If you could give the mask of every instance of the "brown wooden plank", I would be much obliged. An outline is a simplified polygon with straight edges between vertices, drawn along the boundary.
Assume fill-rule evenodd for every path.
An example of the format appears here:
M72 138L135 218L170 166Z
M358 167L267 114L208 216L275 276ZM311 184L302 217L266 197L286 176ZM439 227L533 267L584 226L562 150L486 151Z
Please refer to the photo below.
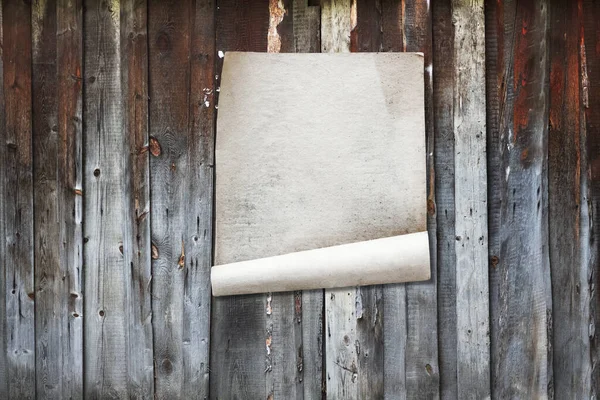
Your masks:
M1 268L0 275L4 283L0 285L0 397L8 398L9 394L8 377L7 338L6 303L7 294L6 275L6 269L5 246L0 243L0 264ZM5 103L4 96L4 80L0 85L0 164L4 169L6 157L5 153L6 147ZM6 195L5 174L0 172L0 237L6 237L4 206ZM3 25L3 2L0 0L0 77L4 78L4 73L3 62L4 58Z
M582 241L582 256L589 260L589 265L587 273L587 285L596 290L591 290L589 322L591 327L595 326L596 321L600 320L600 308L598 304L597 291L600 255L600 167L600 36L600 3L592 0L579 1L580 9L580 19L583 23L580 33L580 81L584 120L582 143L585 147L585 157L581 158L588 163L582 165L582 193L587 200L581 204L583 212L587 207L588 215L591 220L589 236L589 241ZM597 364L599 355L598 346L600 342L600 330L594 328L590 334L590 349L592 365L591 384L593 393L597 396L600 381L600 369Z
M148 8L150 84L150 163L152 240L154 252L152 271L154 344L156 396L160 398L208 397L208 386L210 302L209 273L212 240L211 221L212 200L213 84L214 30L213 25L214 3L210 1L193 2L151 1Z
M487 98L497 98L498 110L497 132L490 132L491 138L488 144L489 168L497 174L490 183L490 204L501 204L498 220L489 225L491 270L490 279L492 395L499 398L522 397L526 398L547 396L550 380L548 333L551 313L546 219L547 183L546 175L547 155L547 101L548 84L547 28L548 22L547 3L517 2L496 3L491 11L495 17L498 36L496 47L487 46L488 53L494 53L497 60L497 75L487 75L494 83L494 90Z
M127 335L129 339L127 352L128 384L128 396L135 398L152 398L154 393L153 344L151 294L151 261L149 173L148 102L148 87L147 5L145 1L122 0L120 10L120 46L121 90L123 113L122 125L123 129L123 174L121 178L124 183L123 216L123 241L122 245L123 263L127 272L124 277L127 287Z
M550 263L552 274L553 298L552 320L556 321L553 325L553 349L554 393L557 398L582 398L594 396L591 384L592 366L589 326L591 314L590 303L593 290L589 278L591 271L589 261L589 214L586 189L587 183L585 146L585 122L583 118L584 99L582 95L583 83L581 79L583 65L580 52L580 35L583 9L575 2L557 1L550 4L550 86L549 141L548 148L549 212L548 216Z
M454 95L453 90L455 78L454 47L455 41L450 2L433 2L432 7L433 29L433 54L435 77L433 81L433 96L435 145L434 150L437 228L438 324L440 395L442 399L458 399L457 376L456 284L455 223L455 207L454 184L455 177L454 156Z
M6 308L6 339L8 390L8 398L33 398L35 393L35 364L34 283L33 247L33 190L32 167L32 122L31 65L32 61L31 42L31 8L29 3L7 1L2 3L4 84L5 128L2 146L5 146L4 163L2 169L4 176L4 212L5 240L2 245L4 249L4 281Z

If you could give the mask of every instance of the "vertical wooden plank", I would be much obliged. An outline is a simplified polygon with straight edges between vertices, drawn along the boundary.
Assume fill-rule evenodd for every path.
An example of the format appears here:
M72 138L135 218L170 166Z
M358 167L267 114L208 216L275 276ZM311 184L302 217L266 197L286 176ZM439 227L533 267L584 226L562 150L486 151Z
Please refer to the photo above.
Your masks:
M319 6L308 6L308 0L293 0L292 16L293 20L294 51L299 53L310 52L320 52L320 29L321 19Z
M81 4L63 1L57 3L34 2L32 11L33 51L33 112L34 198L34 250L36 289L36 370L37 396L44 398L81 398L83 393L83 362L81 260L81 185Z
M362 304L358 302L361 298L359 289L355 288L325 289L325 354L326 388L327 398L336 399L359 399L358 370L358 355L359 351L355 311L358 304L362 309ZM351 32L356 26L356 3L349 0L327 0L321 2L321 52L349 52L351 43Z
M405 51L422 52L425 57L425 111L426 121L428 181L428 229L430 233L430 249L432 257L432 279L427 282L402 285L388 285L384 287L384 336L385 344L384 359L385 381L385 398L430 398L439 396L439 379L437 333L436 232L434 155L436 140L433 115L432 38L431 11L427 1L400 1L386 0L382 2L383 12L383 48L387 51ZM360 28L362 16L358 9L358 23Z
M600 18L600 3L592 0L579 1L580 11L580 20L584 22L581 28L579 47L580 53L580 62L581 95L583 108L582 141L585 151L582 159L588 163L582 165L582 195L586 201L581 204L582 212L587 212L589 236L586 240L582 240L582 258L589 262L587 274L587 283L590 287L590 311L589 318L592 373L591 376L592 396L598 396L600 381L600 368L598 368L600 335L600 330L595 328L595 324L600 318L600 309L598 305L597 288L599 273L598 263L600 259L600 154L600 26L598 22ZM582 228L587 227L583 221Z
M58 246L62 245L60 262L66 273L66 286L63 294L68 321L63 340L67 342L63 346L64 381L65 397L75 398L83 398L83 361L84 357L83 338L83 236L82 228L83 198L77 190L83 189L82 124L83 78L82 74L83 52L83 6L81 0L60 0L57 6L57 55L58 85L58 124L60 160L57 166L61 197L58 205L61 218L60 239Z
M151 293L151 263L149 175L148 106L148 89L147 6L146 1L122 0L120 11L120 46L121 90L123 117L122 121L123 143L123 174L120 178L123 183L123 238L122 247L125 282L127 314L126 334L129 339L127 348L128 394L129 398L152 398L154 393L153 347Z
M432 100L433 94L432 37L431 14L430 6L428 0L407 1L405 7L404 24L406 51L423 52L425 59L425 111L426 125L428 185L427 196L427 223L429 234L432 275L431 281L406 284L407 308L407 346L406 361L407 391L409 398L415 397L424 398L435 398L439 396L439 387L437 305L437 269L436 210L435 201L436 197L435 182L434 157L436 132L434 130Z
M384 289L383 313L384 317L383 329L384 347L383 360L384 382L384 392L385 398L394 399L407 399L407 384L406 367L408 324L407 311L406 284L396 284L394 285L387 285ZM406 51L405 18L406 13L404 1L396 0L383 0L382 5L382 44L384 51ZM359 17L359 27L361 22L363 17Z
M3 243L5 260L4 270L5 278L4 282L6 307L6 339L8 390L9 398L33 398L35 393L35 346L34 301L33 232L32 127L31 62L31 8L29 3L7 1L2 3L3 9L3 47L5 128L2 146L5 146L4 163L2 169L4 176L4 213L5 239Z
M84 332L86 346L85 359L85 397L137 397L151 393L151 388L143 386L143 377L148 376L147 355L142 352L133 357L128 349L148 341L142 334L139 338L136 323L138 315L132 316L130 312L136 299L133 294L137 280L132 277L136 268L129 256L131 238L129 210L132 193L129 158L129 134L124 128L129 126L125 121L122 66L121 11L126 9L118 2L91 1L86 4L84 40L86 52L84 69L86 88L84 95L84 143L85 165L84 176L85 188L84 231L85 301Z
M2 283L0 286L0 397L8 398L9 394L8 377L7 336L6 303L7 294L5 245L0 242L0 276ZM4 96L4 69L3 65L4 55L3 26L3 2L0 0L0 76L2 79L2 84L0 84L0 166L5 167L6 157L5 151L6 147L5 103ZM4 173L0 173L0 237L6 238L4 205L7 193Z
M153 275L154 347L156 375L156 396L160 398L208 397L209 383L209 364L210 295L209 276L212 236L213 123L214 5L213 1L183 2L154 1L149 3L150 127L152 226L152 240L154 248Z
M455 238L455 200L454 191L455 187L454 144L454 92L455 70L454 50L455 40L452 22L452 11L450 2L434 2L432 6L433 30L433 69L435 76L433 83L433 97L435 144L434 153L435 172L437 229L438 324L440 395L442 399L458 399L457 376L456 267Z
M549 236L550 264L552 273L553 301L552 320L558 322L553 324L554 372L554 393L557 398L591 398L593 394L591 384L592 365L590 339L590 302L592 290L589 278L591 271L585 248L589 245L588 210L585 189L587 178L585 167L585 123L582 119L583 114L582 83L580 78L583 71L580 58L580 38L582 5L575 2L557 2L550 3L550 95L548 160L549 200Z
M356 27L356 3L352 0L325 0L321 2L321 52L350 52L350 41L351 31Z
M547 3L519 2L496 3L495 17L500 31L496 49L487 48L498 53L498 76L490 76L496 83L494 96L499 99L498 132L491 133L494 140L489 144L490 158L489 168L500 174L500 182L491 180L490 185L500 185L492 188L490 201L501 205L499 221L489 227L490 241L495 244L489 248L492 270L490 274L490 296L492 344L491 352L492 374L492 394L497 398L518 397L544 397L548 395L551 384L548 356L549 348L548 341L551 306L549 292L549 268L547 242L547 176L547 84L549 67L547 49Z
M214 82L215 48L215 2L211 0L197 0L193 6L190 15L192 19L190 58L190 117L189 126L186 217L188 221L185 232L187 239L185 252L187 265L184 288L184 320L183 333L184 381L183 398L208 398L209 394L210 320L211 303L210 270L212 263L212 241L213 237L212 222L213 196L215 86Z
M358 374L357 378L358 392L358 398L380 398L384 396L384 370L385 366L384 347L384 285L379 285L364 287L357 287L355 293L355 306L356 339L354 344L356 352ZM377 52L381 50L383 45L382 25L383 21L382 10L382 5L380 1L357 1L353 6L356 10L356 24L351 33L351 43L352 51L369 52Z
M458 398L490 398L489 322L488 283L487 179L485 154L486 148L484 7L482 1L474 3L455 1L452 5L452 19L454 23L454 51L453 58L455 66L454 99L455 106L453 111L455 142L455 190L456 272L457 386Z
M298 364L300 360L295 346L297 331L294 327L296 317L294 293L238 296L228 298L215 298L213 304L211 358L211 398L292 398L300 395ZM218 54L228 51L292 51L294 47L290 35L294 31L288 27L294 11L289 2L267 1L260 2L226 0L217 2L217 33L216 49ZM217 78L222 67L219 56L216 72Z
M186 366L183 358L184 290L186 277L189 273L189 261L186 257L185 252L188 239L186 229L190 218L186 215L186 193L190 177L188 173L189 163L188 146L193 145L189 139L190 47L190 24L191 2L149 1L148 6L150 97L149 113L150 123L150 163L152 243L155 249L152 266L152 297L156 396L160 398L177 398L182 396Z
M303 396L302 368L304 364L302 352L302 316L301 301L302 291L293 293L267 293L267 302L271 308L271 312L266 315L267 346L269 350L267 356L266 391L265 396L275 398L293 398ZM267 36L267 52L275 53L282 52L291 52L295 51L294 40L294 21L292 1L269 0L269 26ZM311 322L310 318L306 321Z
M57 33L56 5L36 1L32 6L32 49L33 145L33 185L35 193L34 204L34 250L36 301L35 313L36 339L36 351L39 355L36 359L36 395L42 397L60 397L63 387L62 336L68 320L62 301L65 289L62 277L66 275L63 266L60 262L59 223L61 219L58 208L59 200L58 185L58 144L57 63L56 31Z
M295 316L295 323L300 326L299 336L296 332L296 343L298 358L298 378L304 389L296 395L305 399L321 399L323 392L323 346L324 290L312 290L308 291L296 292L294 296ZM320 6L309 6L307 0L293 0L292 16L293 26L293 37L294 51L299 53L306 52L320 52Z

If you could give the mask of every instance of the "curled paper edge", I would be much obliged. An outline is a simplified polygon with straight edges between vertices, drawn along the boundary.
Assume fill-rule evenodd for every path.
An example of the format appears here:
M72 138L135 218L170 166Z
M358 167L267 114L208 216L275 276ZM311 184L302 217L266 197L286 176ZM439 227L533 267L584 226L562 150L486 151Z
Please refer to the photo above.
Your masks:
M416 233L335 246L286 254L277 256L214 266L211 270L211 279L213 296L219 296L342 287L430 280L431 276L428 233L425 231Z

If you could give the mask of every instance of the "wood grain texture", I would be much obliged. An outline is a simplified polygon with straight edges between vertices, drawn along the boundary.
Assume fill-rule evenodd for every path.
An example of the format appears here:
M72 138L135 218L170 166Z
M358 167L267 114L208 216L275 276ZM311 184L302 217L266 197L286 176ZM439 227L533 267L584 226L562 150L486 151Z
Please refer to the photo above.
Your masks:
M122 245L123 263L127 271L124 276L127 294L127 335L130 339L127 351L128 387L128 397L133 398L152 398L154 393L153 343L151 293L151 261L149 175L148 100L148 87L147 5L145 1L122 0L120 11L120 57L121 79L123 150L122 154L124 195L123 202L123 241Z
M83 334L83 233L82 229L83 199L75 190L83 187L82 127L83 85L83 5L81 0L62 0L57 3L57 55L58 85L58 116L59 152L58 176L62 195L59 205L61 217L60 237L63 250L60 261L66 272L66 290L64 294L68 319L66 335L68 344L63 346L63 365L65 365L64 392L74 398L83 398L83 363L84 359Z
M547 123L548 111L547 102L549 61L547 47L548 3L512 2L492 4L489 12L495 16L497 35L496 47L488 46L488 52L494 53L497 60L497 75L487 74L494 83L494 90L489 96L499 108L496 132L490 131L491 138L488 142L489 168L495 171L494 179L490 182L490 203L501 205L489 227L491 272L490 280L492 396L500 398L515 397L546 397L551 389L551 366L549 369L549 331L551 322L550 281L547 241Z
M358 399L360 387L358 380L358 362L360 343L358 337L356 319L358 315L355 312L358 304L362 307L361 288L342 288L338 289L325 290L325 357L326 395L328 399ZM352 2L348 0L341 1L335 0L321 1L321 52L350 52L352 26L356 21L356 15L352 16Z
M435 169L434 158L437 134L434 128L434 117L432 104L433 94L432 21L430 6L427 0L406 1L403 18L406 51L423 53L425 58L425 103L427 174L427 227L429 234L431 265L431 281L410 283L406 285L407 307L407 346L406 361L407 393L409 398L439 398L439 372L438 359L437 282L437 246ZM386 325L394 325L393 320Z
M211 396L218 398L236 397L245 398L291 398L303 396L305 391L308 398L318 395L320 388L320 362L308 369L308 382L304 383L305 357L302 344L305 336L311 345L319 344L315 335L320 331L319 320L313 308L302 309L303 301L297 292L252 296L240 296L236 298L218 298L214 300L213 314L211 370L216 373L211 381ZM294 51L294 10L292 2L263 1L259 3L243 1L223 1L218 3L217 14L217 52L236 51ZM309 363L319 352L316 346L307 353ZM306 322L302 322L302 316L306 313ZM318 300L319 296L316 292L313 297ZM221 69L220 61L216 71Z
M307 0L292 0L293 37L294 51L299 53L310 52L320 52L320 33L321 19L319 6L309 6Z
M130 397L138 398L147 394L151 388L141 386L140 376L145 374L144 354L137 354L138 360L131 360L130 348L139 349L134 341L144 342L144 337L138 337L134 329L136 317L130 315L131 305L134 298L132 292L132 267L125 255L131 233L124 227L132 189L129 180L129 134L124 130L127 113L124 102L122 62L121 11L126 18L126 9L118 2L95 2L85 3L84 26L84 46L85 50L84 79L86 86L84 93L84 177L85 191L84 224L85 308L84 321L85 355L84 359L85 397Z
M356 27L356 8L351 9L357 5L350 0L323 0L321 3L321 52L350 52L351 31Z
M4 244L0 242L0 277L3 284L0 285L0 397L8 398L9 394L8 376L9 364L8 366L7 343L6 302L7 295L6 274L6 248ZM0 76L2 79L2 84L0 84L0 165L4 169L6 157L6 135L5 112L4 83L3 79L4 75L4 52L3 29L3 2L0 0ZM7 188L5 182L5 174L0 171L0 237L6 237L4 205L7 192Z
M2 3L3 43L4 127L3 144L5 151L2 169L4 176L4 218L5 240L2 245L4 249L4 289L5 303L7 371L9 398L35 398L35 351L33 228L32 130L32 58L31 7L28 3L7 1Z
M323 395L324 384L323 379L323 356L324 344L323 339L324 329L324 290L311 290L294 293L294 305L295 341L297 356L298 382L302 385L302 389L298 389L297 397L307 399L321 399ZM308 52L320 52L320 6L309 6L307 0L293 0L292 16L293 24L293 37L294 51L299 53Z
M563 1L550 3L550 68L548 174L549 207L548 211L550 264L552 275L553 308L552 312L553 328L552 346L553 350L554 394L556 398L584 398L594 396L591 384L592 368L592 350L590 340L591 299L593 291L589 277L592 272L589 260L590 224L586 188L588 184L586 169L584 102L584 83L581 78L585 68L585 48L581 48L582 7L576 3Z
M383 314L384 318L383 325L383 381L384 385L383 389L385 398L394 399L407 399L407 381L406 366L408 327L406 284L385 285L383 293ZM405 1L383 0L382 4L380 28L382 32L381 44L384 51L406 51L405 31L406 27L405 22ZM362 24L362 13L359 12L360 17L358 21L359 31ZM359 10L363 8L359 4Z
M210 322L211 301L210 270L212 263L212 244L213 236L212 223L213 197L215 82L214 84L215 46L215 23L214 16L215 2L211 0L203 0L194 2L190 15L192 19L191 33L189 122L187 202L186 215L189 221L186 227L186 255L187 269L184 287L184 321L183 332L184 354L184 379L183 398L208 398L209 390Z
M213 302L211 324L211 351L210 362L212 374L210 384L211 397L216 399L237 398L267 398L266 392L273 389L267 387L266 375L272 367L270 356L272 335L266 329L267 313L272 313L272 303L267 295L253 295L251 296L237 296L230 298L215 298ZM216 13L216 52L224 52L230 50L255 51L267 51L269 20L270 16L268 4L265 0L258 4L248 1L218 1ZM222 66L222 58L218 57L215 74L217 79Z
M600 319L600 308L598 304L597 290L600 255L600 167L600 37L600 27L598 23L600 16L600 3L593 1L586 0L579 2L579 19L584 23L580 27L579 57L580 73L580 83L583 118L582 129L583 133L581 142L584 146L581 179L582 177L582 213L588 212L589 230L588 240L582 242L582 259L589 262L587 280L590 290L589 328L591 361L592 368L591 379L592 392L597 396L600 382L600 368L598 368L600 335L600 330L595 327L596 322ZM582 239L586 232L582 230ZM587 227L582 223L582 228Z
M458 398L480 399L490 397L489 314L487 223L487 181L485 153L486 149L484 8L482 1L473 3L460 0L452 3L452 19L454 26L454 51L453 58L455 67L454 102L455 106L453 110L455 143L455 230L456 274L457 384Z
M455 41L450 2L433 2L432 7L433 29L433 56L435 77L433 81L433 95L435 146L434 156L435 168L437 230L437 278L439 366L440 386L440 398L445 399L458 399L457 374L457 321L456 294L455 211L455 177L454 154L455 150L454 125L454 104L455 70L454 51Z
M156 397L161 398L176 398L190 396L208 397L208 339L210 301L208 271L212 238L209 225L212 206L212 100L213 91L212 64L214 35L212 25L213 2L174 2L151 1L148 8L149 22L150 108L151 200L152 241L157 253L153 260L152 300L153 318Z
M382 398L384 394L385 348L385 332L384 320L385 312L384 299L385 293L383 285L355 287L354 304L349 308L354 311L354 321L356 325L356 337L354 344L355 355L357 362L357 378L358 398ZM382 48L382 7L380 1L356 1L352 7L356 7L356 25L351 32L351 51L366 52L379 52Z
M326 373L327 397L334 399L382 398L384 394L384 309L382 284L375 286L325 290L326 345ZM343 2L330 1L321 3L322 11L321 52L379 51L382 46L381 24L382 20L382 11L380 2Z
M81 4L62 1L58 3L33 3L32 15L33 45L33 97L34 209L34 246L36 301L36 388L37 398L81 398L83 393L83 357L81 269L81 195L76 193L81 187Z

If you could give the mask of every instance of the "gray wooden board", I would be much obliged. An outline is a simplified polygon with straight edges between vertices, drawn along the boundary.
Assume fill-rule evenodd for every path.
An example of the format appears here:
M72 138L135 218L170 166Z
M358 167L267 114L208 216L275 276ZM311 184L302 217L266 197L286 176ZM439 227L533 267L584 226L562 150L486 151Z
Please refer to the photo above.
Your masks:
M454 104L459 105L453 108L455 147L455 226L456 276L457 386L458 398L480 399L490 397L490 366L488 263L487 200L485 101L485 57L483 0L477 2L460 0L452 2L452 17L455 22L453 63L456 68L454 86Z
M8 367L6 332L7 332L6 315L6 268L4 268L6 260L5 255L5 246L0 243L0 266L2 266L0 273L1 282L0 287L0 397L8 397L9 393L8 380ZM4 74L3 61L3 2L0 0L0 78L2 78L0 83L0 166L4 169L6 156L5 153L6 145L5 147L6 130L5 122L4 83L3 78ZM3 171L0 175L0 237L5 237L6 233L5 224L4 206L6 195L5 177Z
M5 292L6 347L8 387L8 398L33 398L35 394L35 351L33 230L32 127L31 69L32 65L31 36L31 8L29 3L7 1L2 3L3 11L3 45L4 121L4 165L0 166L4 181L4 222L5 236L2 245L4 249L4 263L3 267L5 278L2 282Z

